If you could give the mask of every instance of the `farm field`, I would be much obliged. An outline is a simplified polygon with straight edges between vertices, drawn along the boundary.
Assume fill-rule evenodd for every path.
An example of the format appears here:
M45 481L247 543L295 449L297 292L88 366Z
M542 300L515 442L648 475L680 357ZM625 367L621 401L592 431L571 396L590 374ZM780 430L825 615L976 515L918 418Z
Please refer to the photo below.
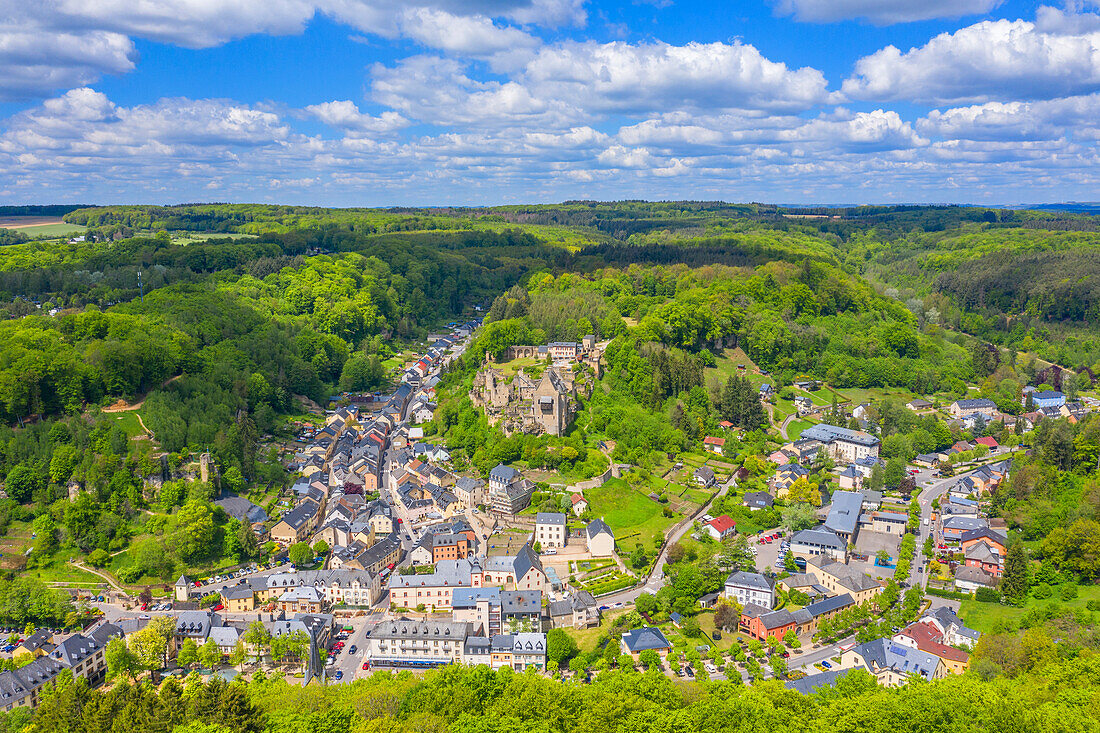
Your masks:
M60 222L56 223L47 223L21 226L17 227L6 226L2 228L14 228L18 231L32 238L59 238L80 233L85 231L86 227L78 225Z

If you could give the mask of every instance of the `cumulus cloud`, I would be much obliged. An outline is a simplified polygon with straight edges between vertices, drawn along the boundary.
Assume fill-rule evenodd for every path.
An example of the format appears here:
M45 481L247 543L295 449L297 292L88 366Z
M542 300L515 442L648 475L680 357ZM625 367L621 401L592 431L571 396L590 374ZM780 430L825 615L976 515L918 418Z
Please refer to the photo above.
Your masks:
M853 19L862 19L878 25L886 25L940 18L955 18L986 13L1000 5L1004 0L773 0L777 14L794 16L797 21L827 23Z
M101 31L56 32L28 26L0 24L0 100L21 100L40 96L43 90L78 86L96 81L101 75L126 73L133 69L137 55L133 43L124 35Z
M892 45L857 61L854 75L843 82L842 93L857 99L890 100L902 99L934 104L967 103L1019 99L1045 99L1089 93L1100 90L1100 31L1072 34L1044 32L1031 22L1001 20L978 23L951 33L939 34L926 44L903 53Z
M566 105L544 98L538 98L518 82L478 81L467 76L465 65L456 60L433 56L417 56L402 60L396 67L387 67L381 64L373 66L371 91L374 101L402 112L414 119L438 125L464 124L492 127L535 124L556 128L570 125L575 116L564 109Z
M1052 140L1067 137L1097 140L1097 127L1100 123L1100 94L1033 102L994 102L944 110L934 110L916 124L922 134L953 140L996 141Z
M408 126L410 122L396 112L389 109L377 117L361 113L355 103L349 100L338 100L307 106L305 111L330 127L362 133L390 133Z
M808 108L831 100L824 76L819 70L811 68L790 69L786 64L767 59L752 45L740 43L690 43L680 46L663 43L632 44L619 42L601 44L589 42L565 44L542 48L524 71L524 80L538 96L572 101L590 110L610 112L644 112L683 107L694 109L745 108L779 110Z

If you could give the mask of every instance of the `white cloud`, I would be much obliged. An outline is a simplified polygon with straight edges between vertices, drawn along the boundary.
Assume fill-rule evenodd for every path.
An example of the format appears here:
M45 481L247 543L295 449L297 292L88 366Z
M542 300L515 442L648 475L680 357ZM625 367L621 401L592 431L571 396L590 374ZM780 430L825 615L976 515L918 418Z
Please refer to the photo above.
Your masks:
M856 62L856 74L843 83L843 93L853 98L881 100L903 99L932 104L982 102L994 100L1043 99L1100 91L1100 31L1067 35L1043 32L1031 22L1000 20L982 22L951 33L940 34L923 46L904 52L891 45Z
M909 124L901 119L897 112L879 109L868 113L857 113L846 119L835 119L821 118L781 134L778 139L796 141L815 141L830 146L844 149L875 150L879 151L911 148L926 145L928 141L920 137Z
M1033 102L991 102L980 105L932 111L917 123L917 128L924 134L948 139L978 141L1051 140L1062 138L1079 138L1095 140L1100 119L1100 94Z
M93 82L105 74L125 73L132 70L137 56L133 43L123 35L100 31L59 32L15 24L0 26L0 99L15 100L39 97L44 90L77 86Z
M365 133L389 133L408 126L410 122L396 112L389 110L378 116L372 116L361 113L356 105L351 100L338 100L307 106L305 111L330 127Z
M634 45L623 42L601 44L589 42L543 47L525 70L524 79L537 97L565 100L592 111L641 112L661 111L671 108L706 109L746 108L757 109L805 109L831 100L823 73L813 68L790 69L786 64L765 59L754 46L740 43L691 43L681 46L659 43Z
M854 19L862 19L878 25L885 25L940 18L955 18L986 13L1000 5L1004 0L772 0L778 14L794 16L798 21L825 23Z
M525 86L516 82L478 81L467 76L465 66L456 60L430 56L417 56L402 60L395 68L377 65L372 69L372 97L376 102L403 112L411 118L438 125L472 125L494 127L513 125L537 125L554 128L569 126L576 114L566 111L566 105L554 100L536 97Z

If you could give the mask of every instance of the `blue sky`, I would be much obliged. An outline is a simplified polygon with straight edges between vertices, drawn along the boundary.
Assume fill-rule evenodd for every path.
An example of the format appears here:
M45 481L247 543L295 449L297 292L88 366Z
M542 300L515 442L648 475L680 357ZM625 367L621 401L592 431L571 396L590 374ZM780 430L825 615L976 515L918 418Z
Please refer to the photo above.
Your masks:
M1097 199L1100 104L1100 13L1096 0L1071 0L1065 4L987 0L634 0L174 0L42 0L0 0L0 203L245 201L367 206L547 202L578 198L716 199L814 203L933 202L1008 203Z

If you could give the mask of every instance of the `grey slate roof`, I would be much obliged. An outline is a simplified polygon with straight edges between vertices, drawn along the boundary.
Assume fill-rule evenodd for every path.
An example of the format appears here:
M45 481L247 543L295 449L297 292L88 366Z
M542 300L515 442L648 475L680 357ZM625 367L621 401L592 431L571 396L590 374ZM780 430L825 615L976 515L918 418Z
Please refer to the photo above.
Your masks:
M840 533L851 534L855 532L862 506L863 497L859 492L845 491L835 491L832 497L832 503L824 525L827 529Z
M672 646L659 628L647 626L629 631L622 635L622 642L633 654L650 649L665 649Z

